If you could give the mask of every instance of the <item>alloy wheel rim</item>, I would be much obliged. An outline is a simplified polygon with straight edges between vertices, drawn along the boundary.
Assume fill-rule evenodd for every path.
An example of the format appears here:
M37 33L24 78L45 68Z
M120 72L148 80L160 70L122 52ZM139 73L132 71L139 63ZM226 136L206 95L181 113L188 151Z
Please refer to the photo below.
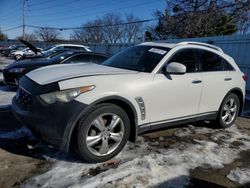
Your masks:
M87 132L86 139L86 144L89 151L93 154L97 156L104 156L109 154L116 150L119 146L122 140L123 140L124 132L124 123L120 116L116 114L112 113L106 113L101 115L100 115L93 121L92 122Z
M231 98L225 103L222 114L222 121L226 124L228 125L232 123L236 116L237 112L237 104L235 99Z

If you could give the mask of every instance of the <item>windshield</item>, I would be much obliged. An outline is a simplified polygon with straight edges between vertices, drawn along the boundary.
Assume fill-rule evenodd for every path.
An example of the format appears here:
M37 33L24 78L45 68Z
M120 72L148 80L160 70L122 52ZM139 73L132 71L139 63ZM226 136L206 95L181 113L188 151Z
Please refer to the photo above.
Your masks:
M136 46L130 47L124 50L110 58L103 62L102 64L108 66L125 69L138 71L143 72L152 72L152 71L155 67L166 54L170 49L165 47L150 46L146 46L140 45L142 46Z
M50 46L46 48L45 47L44 51L52 50L51 49L55 46Z
M8 49L12 49L16 47L15 45L12 45L7 48Z
M53 62L59 62L69 57L75 53L71 51L66 51L68 52L64 52L56 55L50 58L50 61Z
M48 50L50 51L45 51L43 52L43 56L46 57L51 58L61 53L64 53L66 51L52 51Z

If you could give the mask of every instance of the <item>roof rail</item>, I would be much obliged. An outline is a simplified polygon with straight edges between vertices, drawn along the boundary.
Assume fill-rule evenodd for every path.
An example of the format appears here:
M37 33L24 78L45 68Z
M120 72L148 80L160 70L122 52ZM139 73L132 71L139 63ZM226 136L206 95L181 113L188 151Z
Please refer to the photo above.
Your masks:
M208 47L218 51L224 53L222 49L216 46L210 44L199 42L185 41L187 42L182 42L175 44L178 45L182 45L186 44L197 45Z

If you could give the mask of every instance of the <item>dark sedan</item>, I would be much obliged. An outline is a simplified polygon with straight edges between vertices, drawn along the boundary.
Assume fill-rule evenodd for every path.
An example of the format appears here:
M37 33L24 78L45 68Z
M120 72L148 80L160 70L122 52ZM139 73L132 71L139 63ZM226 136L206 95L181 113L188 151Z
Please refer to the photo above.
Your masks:
M67 64L72 63L95 63L99 64L106 60L109 56L105 54L89 52L71 51L66 51L68 52L61 53L52 57L48 58L41 58L29 59L15 62L7 66L3 71L4 82L6 85L10 85L14 86L18 84L18 80L24 75L29 72L33 70L41 67L55 64L59 64L63 63Z

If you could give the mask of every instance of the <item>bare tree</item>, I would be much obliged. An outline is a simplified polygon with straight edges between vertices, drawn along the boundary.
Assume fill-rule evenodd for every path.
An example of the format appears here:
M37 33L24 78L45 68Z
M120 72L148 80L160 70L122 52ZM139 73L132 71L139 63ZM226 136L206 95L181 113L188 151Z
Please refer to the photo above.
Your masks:
M1 27L0 30L0 41L7 40L8 38L8 36L1 31Z
M59 40L59 38L58 38L60 34L60 33L57 29L47 28L41 28L39 29L34 32L36 36L40 39L44 41L50 41L50 42Z
M80 41L80 42L89 43L128 43L142 41L143 39L143 34L142 30L143 24L141 23L136 23L139 19L134 16L133 14L127 15L123 18L120 14L110 13L109 14L105 14L102 18L97 19L93 21L88 22L82 26L81 30L80 28L75 29L71 35L71 40Z
M231 4L231 8L230 6L228 12L230 12L232 17L236 20L238 27L238 32L244 34L248 32L250 25L250 2L249 0L245 2L243 1L237 1L237 3Z
M72 41L87 42L86 33L84 29L74 29L73 33L71 33L70 38L71 42Z
M32 34L28 34L26 33L23 38L23 36L19 36L15 38L18 39L22 39L28 41L36 41L37 40L37 36L33 33Z
M128 43L137 42L142 40L143 36L142 28L143 24L141 23L137 23L138 20L139 22L139 18L137 18L132 14L128 14L130 15L126 15L126 22L129 23L124 26L123 38L123 42Z
M242 14L239 14L240 20L238 22L238 29L239 33L244 34L248 32L250 25L250 14L245 12L242 12Z
M88 42L93 43L102 43L104 40L104 35L103 31L101 27L97 27L103 24L103 21L101 19L97 19L92 22L88 22L85 26L85 30L87 34Z
M109 13L109 14L104 15L104 16L102 19L104 27L102 28L103 30L104 35L104 39L106 43L115 43L122 42L122 37L124 30L122 26L123 21L120 14Z
M164 13L157 11L155 14L159 21L153 32L154 37L158 39L175 38L182 38L199 37L217 35L226 35L235 33L238 31L247 32L249 25L249 7L250 1L248 0L239 1L215 0L172 0L174 1L167 0L167 5L166 10Z
M73 33L72 35L71 33L71 39L82 42L89 43L102 43L104 40L104 36L103 31L101 27L97 27L97 26L101 26L103 23L101 19L99 19L89 22L85 23L87 24L82 25L82 29L75 29Z

